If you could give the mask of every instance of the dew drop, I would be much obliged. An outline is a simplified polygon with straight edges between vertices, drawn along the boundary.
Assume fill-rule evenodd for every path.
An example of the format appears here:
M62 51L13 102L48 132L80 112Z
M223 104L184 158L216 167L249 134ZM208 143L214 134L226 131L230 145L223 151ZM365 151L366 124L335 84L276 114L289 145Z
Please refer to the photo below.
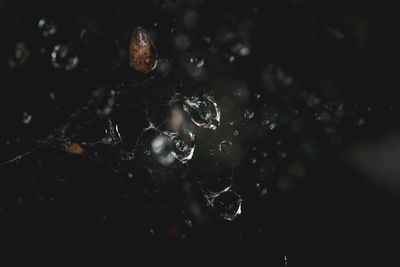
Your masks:
M201 96L203 97L196 97L184 98L184 110L191 115L191 119L196 125L200 127L207 128L215 130L220 122L220 110L215 100L212 96L206 95Z
M223 140L219 145L219 150L224 153L226 154L230 154L232 151L232 142L225 140Z
M172 149L171 153L173 157L179 160L180 162L185 163L191 159L192 159L194 152L195 148L195 144L194 141L195 137L193 133L192 132L188 132L186 133L179 133L181 134L173 133L168 133L171 139Z
M38 28L42 36L47 37L54 35L57 31L57 27L53 21L49 21L44 18L43 18L39 20L38 24Z
M244 113L244 118L246 118L248 120L252 119L254 116L254 112L252 110L248 109L246 109Z
M233 191L228 190L208 200L209 201L209 205L219 216L228 221L232 221L236 219L238 215L240 215L242 211L241 212L242 203L242 199L240 195Z
M59 45L55 45L51 54L51 62L54 68L59 69L63 69L67 71L70 71L76 67L79 61L78 56L72 51L70 47L64 44L57 44Z
M238 136L239 135L239 131L237 130L235 130L233 134L234 136Z
M105 144L112 145L110 144L114 145L119 143L123 141L119 132L118 125L116 124L114 125L112 121L108 118L107 123L107 125L105 131L105 136L103 139L103 143Z
M24 112L22 115L22 122L27 125L28 124L32 121L32 114L31 116L28 112Z

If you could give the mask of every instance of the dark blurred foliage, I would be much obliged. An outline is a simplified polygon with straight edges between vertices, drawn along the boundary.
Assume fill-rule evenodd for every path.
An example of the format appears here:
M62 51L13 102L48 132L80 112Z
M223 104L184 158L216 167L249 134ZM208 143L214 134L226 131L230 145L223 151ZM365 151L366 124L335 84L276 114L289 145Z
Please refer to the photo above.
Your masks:
M62 243L67 241L84 246L122 247L133 255L136 246L151 246L149 252L157 255L158 249L177 248L176 255L184 248L210 262L215 253L229 261L244 257L250 262L259 261L267 266L333 266L393 263L398 251L400 155L400 125L398 109L397 9L388 1L314 1L308 0L224 1L189 0L133 1L104 0L93 3L69 1L0 1L0 65L1 81L0 130L0 163L32 150L20 159L0 166L0 240L14 240L20 246L29 248L42 241ZM231 127L223 127L214 134L201 129L196 132L196 153L188 165L153 173L138 160L124 161L119 155L133 149L141 130L147 126L147 115L165 115L166 110L151 110L153 103L167 104L176 91L188 96L212 91L221 108L221 121L239 121ZM234 141L233 174L235 189L243 198L242 214L233 221L224 220L209 208L198 185L206 177L211 165L221 155L208 152L225 139ZM137 73L129 67L127 54L131 30L141 25L152 33L160 58L170 60L150 74ZM95 141L104 137L107 101L112 98L116 105L109 116L119 124L124 143L114 146L83 146L87 153L77 156L63 151L65 142ZM55 68L50 59L53 47L60 43L72 47L80 62L70 71ZM56 33L46 37L38 28L38 22L44 18L57 26ZM188 58L205 61L206 72L195 72L187 63ZM242 121L246 107L255 113L254 118ZM115 99L109 96L110 89L116 94Z

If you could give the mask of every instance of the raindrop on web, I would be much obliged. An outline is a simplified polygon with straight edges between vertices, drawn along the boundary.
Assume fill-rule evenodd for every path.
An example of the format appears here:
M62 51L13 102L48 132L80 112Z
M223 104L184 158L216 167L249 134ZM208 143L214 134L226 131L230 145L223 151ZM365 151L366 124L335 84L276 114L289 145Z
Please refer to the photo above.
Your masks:
M194 141L195 137L193 133L188 131L189 132L177 134L178 133L168 133L171 139L172 149L171 153L173 157L174 157L180 161L180 162L185 163L191 159L192 159L194 152L195 148L195 144Z
M43 18L39 20L38 24L38 28L42 36L47 37L48 37L55 34L57 31L57 27L53 21L49 21L44 18Z
M240 215L241 214L242 200L241 196L235 192L230 190L222 193L214 197L209 197L208 201L209 205L219 216L228 221L232 221L236 219L238 215Z
M232 151L232 142L225 140L223 140L219 145L219 150L224 153L226 154L230 154Z
M184 110L191 115L191 119L196 125L200 127L207 128L215 130L220 122L220 110L215 100L212 96L206 95L201 96L203 97L192 97L186 98L185 96L184 103Z
M246 118L248 120L252 119L254 116L254 112L252 110L248 109L246 109L244 113L244 118Z
M119 132L118 125L116 124L114 125L112 121L108 118L107 123L107 125L105 131L105 136L103 139L103 143L106 144L113 144L113 145L121 142L122 140L121 136Z
M63 69L67 71L70 71L76 67L79 61L78 56L72 51L70 47L64 44L57 44L59 45L55 45L51 54L51 62L54 68L59 69Z
M23 123L27 125L28 124L32 121L32 114L31 116L28 112L24 112L22 115L22 119Z

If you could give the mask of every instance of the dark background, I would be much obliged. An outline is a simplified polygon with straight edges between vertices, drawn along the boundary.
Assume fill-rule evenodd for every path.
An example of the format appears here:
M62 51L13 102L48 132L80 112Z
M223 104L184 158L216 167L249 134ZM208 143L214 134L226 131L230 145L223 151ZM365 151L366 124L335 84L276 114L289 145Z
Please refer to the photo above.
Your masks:
M21 159L0 166L0 237L21 244L34 240L71 241L76 244L93 244L131 249L138 245L149 244L164 247L184 246L207 260L209 250L231 260L243 256L274 266L330 266L392 263L398 252L398 211L400 188L400 140L397 91L398 87L396 9L382 1L311 1L303 0L281 1L116 1L74 2L0 1L0 54L1 90L0 121L0 163L38 147L38 140L51 140ZM166 114L154 107L155 103L167 103L176 91L188 96L212 91L221 108L223 122L240 120L231 127L222 125L213 135L206 131L196 131L196 143L203 147L188 164L152 175L140 164L140 160L122 161L119 156L122 150L132 149L142 129L148 126L146 116ZM229 138L240 147L233 160L234 189L243 197L242 214L232 222L225 221L207 207L197 182L202 179L203 164L214 162L208 151L214 149L213 143ZM105 99L92 95L99 88L116 91L115 103L120 105L109 114L119 125L124 142L123 147L92 146L84 156L69 154L62 150L65 139L79 142L103 138L105 116L95 112L104 106ZM148 74L139 73L129 68L127 51L131 30L139 24L151 32L160 58L169 60L170 71L159 68ZM79 64L71 71L56 70L50 63L51 50L58 42L70 45L79 57ZM44 37L38 29L38 21L42 18L53 21L58 27L55 35ZM30 50L26 61L15 66L9 62L16 60L15 47L20 41ZM206 72L198 75L192 73L187 58L204 58ZM237 43L246 44L250 49L250 55L240 56L231 48ZM262 122L274 114L277 127L270 131ZM250 120L241 120L245 108L253 110L256 116ZM243 83L247 95L241 99L235 92ZM24 111L32 115L32 121L24 125L22 118ZM178 36L185 36L189 41L181 46L177 43ZM257 183L267 188L267 194L261 196ZM224 41L224 32L232 32L234 37ZM62 137L59 130L67 124L69 128ZM282 70L290 82L278 75ZM235 56L233 63L227 60L231 54ZM239 137L232 137L235 130L239 131Z

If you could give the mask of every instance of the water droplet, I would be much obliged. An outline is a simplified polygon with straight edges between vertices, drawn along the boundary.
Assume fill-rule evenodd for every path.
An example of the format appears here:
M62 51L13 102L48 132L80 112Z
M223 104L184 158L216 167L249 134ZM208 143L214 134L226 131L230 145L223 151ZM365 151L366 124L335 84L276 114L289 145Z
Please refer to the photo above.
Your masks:
M232 52L239 56L244 57L242 56L246 56L250 54L250 48L246 46L241 43L238 43L232 47Z
M191 115L191 120L198 126L215 130L220 122L220 110L215 100L212 96L206 95L201 96L203 97L192 97L184 99L184 110Z
M156 68L158 62L156 49L149 32L140 26L133 29L130 42L129 51L130 49L129 56L129 63L132 68L140 72L148 73L149 72Z
M23 123L27 125L28 124L32 121L32 114L31 116L28 112L24 112L22 115L22 119Z
M268 120L266 120L261 123L266 126L271 130L273 130L276 126L277 125L276 121L267 119Z
M232 142L225 140L223 140L219 145L219 150L224 153L226 154L230 154L232 151Z
M107 125L105 131L105 136L103 139L103 143L106 144L112 144L114 145L118 143L122 142L122 140L121 136L119 132L118 125L116 124L114 125L112 121L108 118L107 123Z
M202 68L204 65L204 59L200 59L197 63L197 67L200 68Z
M209 152L210 156L214 156L215 154L215 150L214 149L210 149Z
M179 133L181 134L173 133L169 133L169 135L171 139L172 146L172 150L171 152L172 156L179 160L180 162L185 163L190 160L193 156L194 151L195 149L195 145L194 141L195 137L193 133L189 132L185 133Z
M236 219L237 216L241 214L242 200L240 195L235 192L228 190L208 200L209 202L210 207L220 216L224 219L228 221L232 221Z
M256 158L250 158L250 163L254 165L255 163L256 165L257 159Z
M59 45L55 45L51 54L51 62L54 68L59 69L63 69L67 71L70 71L76 67L79 61L78 56L71 50L69 46L62 44L57 44Z
M268 191L266 187L261 185L262 184L258 183L256 184L256 188L258 192L260 197L262 197L266 195Z
M38 24L38 28L42 35L42 36L47 37L48 37L55 34L57 31L57 27L53 21L49 21L44 18L43 18L39 20Z
M234 136L238 136L239 135L239 131L237 130L235 130L233 134Z
M228 58L228 62L231 63L233 63L235 60L235 56L234 55L230 55Z
M252 110L248 109L246 109L244 113L244 118L245 118L249 120L253 118L254 116L254 112Z
M283 260L284 266L287 266L288 264L288 260L287 256L283 256Z

